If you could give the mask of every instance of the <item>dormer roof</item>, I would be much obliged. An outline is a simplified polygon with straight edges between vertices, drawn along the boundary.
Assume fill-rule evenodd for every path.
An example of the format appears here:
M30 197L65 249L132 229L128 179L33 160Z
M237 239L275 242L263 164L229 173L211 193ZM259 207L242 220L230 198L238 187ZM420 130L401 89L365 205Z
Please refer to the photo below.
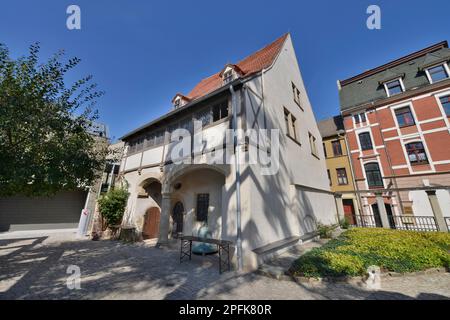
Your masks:
M187 96L194 100L199 98L219 88L223 85L222 78L222 73L229 66L234 66L235 71L239 70L241 76L247 76L258 72L272 65L279 53L288 35L289 34L285 34L273 42L235 64L228 64L219 72L211 76L200 81L191 91Z
M219 74L220 77L223 77L223 74L230 68L234 70L238 75L244 75L244 73L237 65L233 64L227 64L222 70Z
M177 98L179 97L183 100L187 101L188 103L191 99L190 98L180 93L177 93L174 97L171 102L174 103Z

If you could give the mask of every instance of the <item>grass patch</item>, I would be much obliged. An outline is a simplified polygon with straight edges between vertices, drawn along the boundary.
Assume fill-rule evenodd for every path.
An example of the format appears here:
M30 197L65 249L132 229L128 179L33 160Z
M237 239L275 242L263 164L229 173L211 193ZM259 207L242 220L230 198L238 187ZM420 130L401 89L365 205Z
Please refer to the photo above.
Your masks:
M374 265L379 266L382 271L391 271L401 273L420 271L435 267L450 267L450 233L434 232L423 232L405 231L375 228L355 228L345 232L338 238L330 241L322 247L314 249L302 256L293 263L290 269L291 273L297 276L314 277L335 277L364 275L368 267Z

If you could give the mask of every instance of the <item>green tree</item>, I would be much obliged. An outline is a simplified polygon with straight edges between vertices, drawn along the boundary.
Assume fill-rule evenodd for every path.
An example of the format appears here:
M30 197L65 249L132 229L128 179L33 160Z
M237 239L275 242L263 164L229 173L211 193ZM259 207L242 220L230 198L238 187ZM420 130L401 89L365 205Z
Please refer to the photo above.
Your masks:
M99 206L99 210L104 219L105 219L108 226L113 226L117 225L121 223L122 219L129 195L128 191L124 188L113 188L103 195L98 201Z
M74 190L80 187L91 185L103 168L106 151L105 143L101 144L89 133L98 115L95 109L96 99L104 93L97 90L97 85L92 82L92 76L85 77L66 87L64 79L67 72L79 64L80 59L74 57L66 62L61 61L64 55L63 50L41 64L38 59L40 47L37 43L30 46L29 55L15 59L10 57L8 48L0 43L0 196L22 194L30 196L51 195L62 190Z

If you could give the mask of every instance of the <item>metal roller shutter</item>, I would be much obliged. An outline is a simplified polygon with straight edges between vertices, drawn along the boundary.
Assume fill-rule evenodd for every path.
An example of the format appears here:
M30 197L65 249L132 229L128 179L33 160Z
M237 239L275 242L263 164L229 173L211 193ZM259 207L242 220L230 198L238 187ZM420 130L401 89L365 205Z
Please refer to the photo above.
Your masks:
M52 197L46 197L30 198L22 196L18 196L7 198L0 198L0 232L10 231L27 230L61 229L68 228L77 228L81 211L85 203L87 193L83 191L73 191L71 192L62 192Z

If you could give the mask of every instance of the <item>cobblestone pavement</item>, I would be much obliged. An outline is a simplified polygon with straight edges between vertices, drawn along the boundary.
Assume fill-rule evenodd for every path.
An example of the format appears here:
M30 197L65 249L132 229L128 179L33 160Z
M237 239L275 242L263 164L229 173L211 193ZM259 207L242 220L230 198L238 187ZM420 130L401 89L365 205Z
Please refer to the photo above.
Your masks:
M24 234L10 238L0 235L0 299L414 299L450 299L450 277L448 273L395 278L383 281L381 291L369 291L353 285L343 284L304 285L288 281L280 281L264 277L253 273L241 274L230 272L219 275L216 256L199 257L193 255L193 260L179 264L179 250L154 248L149 243L125 244L114 241L100 241L76 240L73 233L63 234L39 235ZM81 290L69 290L66 285L68 276L67 269L69 265L78 265L81 270Z

